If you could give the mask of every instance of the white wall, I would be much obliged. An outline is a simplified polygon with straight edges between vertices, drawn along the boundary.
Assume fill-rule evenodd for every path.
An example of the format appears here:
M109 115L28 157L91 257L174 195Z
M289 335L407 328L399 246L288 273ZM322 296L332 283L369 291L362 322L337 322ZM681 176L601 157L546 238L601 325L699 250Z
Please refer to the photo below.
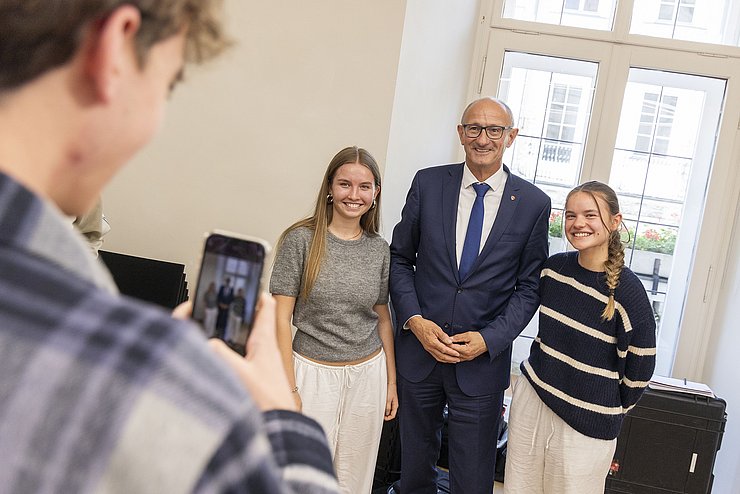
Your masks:
M481 0L408 0L388 148L383 193L383 223L385 236L390 240L393 226L398 222L408 188L415 172L419 169L460 159L460 146L456 131L462 110L467 105L467 95Z
M347 0L250 2L227 0L228 25L236 44L221 60L186 73L186 82L176 89L169 107L166 123L159 136L113 182L104 193L104 210L113 228L105 240L104 249L188 264L189 282L194 282L204 232L217 228L263 237L273 244L282 230L311 211L325 169L332 156L343 147L356 144L368 149L382 162L386 154L406 2L395 0Z
M738 324L738 302L740 302L740 202L736 207L732 239L730 244L729 261L720 290L720 295L713 333L706 359L704 380L714 391L719 396L727 402L728 419L720 450L717 457L714 471L715 477L713 492L720 493L740 493L740 406L740 371L738 365L738 360L740 349L740 328Z

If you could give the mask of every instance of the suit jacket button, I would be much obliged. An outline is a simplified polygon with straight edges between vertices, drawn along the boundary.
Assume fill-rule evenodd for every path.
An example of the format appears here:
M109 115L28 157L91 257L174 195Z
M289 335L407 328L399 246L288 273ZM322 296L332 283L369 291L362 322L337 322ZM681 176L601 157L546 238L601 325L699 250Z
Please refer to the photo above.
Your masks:
M457 291L458 294L463 292L463 289L462 288L458 288Z
M449 329L449 324L447 323L445 323L444 326L445 329Z

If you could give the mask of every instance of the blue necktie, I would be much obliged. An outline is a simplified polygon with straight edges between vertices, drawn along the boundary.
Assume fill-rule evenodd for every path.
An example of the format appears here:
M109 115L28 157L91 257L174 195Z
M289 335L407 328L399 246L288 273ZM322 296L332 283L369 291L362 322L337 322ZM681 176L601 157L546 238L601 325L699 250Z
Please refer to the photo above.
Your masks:
M473 186L476 192L476 198L472 208L461 255L459 266L459 272L460 280L464 280L479 254L484 215L484 196L489 189L489 185L485 183L474 183Z

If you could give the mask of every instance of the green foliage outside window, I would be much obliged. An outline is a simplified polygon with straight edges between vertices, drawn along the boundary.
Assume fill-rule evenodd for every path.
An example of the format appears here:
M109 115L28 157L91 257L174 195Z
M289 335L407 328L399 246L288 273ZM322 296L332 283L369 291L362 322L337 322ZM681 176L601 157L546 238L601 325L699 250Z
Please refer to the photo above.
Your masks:
M549 236L552 237L558 238L562 237L563 222L562 219L562 211L555 210L551 212L549 220Z
M634 249L639 250L668 254L673 254L675 248L677 233L675 230L666 228L655 229L652 228L644 230L640 235L635 236L634 231L630 229L630 234L634 239Z

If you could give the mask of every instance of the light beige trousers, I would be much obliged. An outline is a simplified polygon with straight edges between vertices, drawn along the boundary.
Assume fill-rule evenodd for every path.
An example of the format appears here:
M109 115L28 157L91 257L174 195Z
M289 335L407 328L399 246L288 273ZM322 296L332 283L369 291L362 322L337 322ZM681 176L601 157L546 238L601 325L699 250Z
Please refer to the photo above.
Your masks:
M384 416L387 387L387 373L385 353L381 350L379 354L361 364L342 366L330 366L311 361L294 352L295 375L303 406L303 413L317 421L326 432L341 492L345 494L367 494L371 492Z
M542 402L526 377L520 376L515 384L509 416L509 432L504 482L504 494L603 494L606 476L610 468L616 446L616 440L602 440L586 436L578 432L567 424Z

